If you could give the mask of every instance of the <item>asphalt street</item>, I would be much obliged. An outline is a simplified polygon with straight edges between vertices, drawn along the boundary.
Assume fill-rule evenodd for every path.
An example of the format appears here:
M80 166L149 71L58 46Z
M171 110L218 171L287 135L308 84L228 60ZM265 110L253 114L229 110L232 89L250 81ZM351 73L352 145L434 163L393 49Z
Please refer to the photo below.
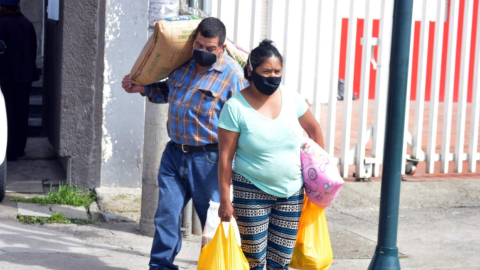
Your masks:
M443 270L480 269L480 201L479 197L480 179L466 181L449 181L414 183L402 182L402 193L399 219L398 244L402 269ZM68 225L25 225L18 222L15 218L17 211L16 204L9 199L15 194L10 194L0 205L0 269L12 270L23 269L49 269L53 270L100 269L147 269L152 238L140 235L138 222L117 222L86 226ZM367 269L376 248L378 221L378 205L380 190L380 183L346 183L334 205L326 211L333 251L335 258L330 270L351 270ZM176 261L181 269L195 269L200 251L200 239L197 237L183 242L182 250Z

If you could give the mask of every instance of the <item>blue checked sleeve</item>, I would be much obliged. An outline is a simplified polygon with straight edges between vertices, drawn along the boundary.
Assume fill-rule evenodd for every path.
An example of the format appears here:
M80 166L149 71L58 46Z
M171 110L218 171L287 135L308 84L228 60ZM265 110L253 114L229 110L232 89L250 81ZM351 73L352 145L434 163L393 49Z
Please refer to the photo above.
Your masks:
M242 77L240 79L240 77L232 83L228 92L227 99L231 98L233 96L242 90L248 87L249 85L248 80L247 80Z
M169 84L167 79L166 81L160 82L145 86L145 92L142 96L147 96L150 102L155 103L168 103L169 89Z
M232 92L235 94L248 87L249 85L248 80L244 79L246 78L240 77L242 78L239 78L236 84L233 88L234 88Z

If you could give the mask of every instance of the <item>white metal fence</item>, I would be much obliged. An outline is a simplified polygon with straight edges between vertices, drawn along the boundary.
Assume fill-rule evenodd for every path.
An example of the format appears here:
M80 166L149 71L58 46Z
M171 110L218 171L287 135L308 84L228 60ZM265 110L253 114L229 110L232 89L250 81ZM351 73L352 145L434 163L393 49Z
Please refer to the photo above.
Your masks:
M264 37L272 38L279 31L284 36L274 40L284 56L284 84L296 89L310 99L314 115L327 126L323 131L326 138L326 150L336 158L343 176L348 177L350 165L355 165L355 178L366 178L379 175L383 156L391 39L394 0L323 0L313 1L271 0L231 1L213 0L213 14L226 23L229 35L234 41L247 49L251 49ZM415 21L412 25L412 30L406 115L406 141L404 149L405 163L426 162L428 173L433 173L439 161L442 173L449 173L449 162L453 161L455 172L463 172L463 161L468 161L468 171L475 172L480 156L478 149L479 129L480 96L478 92L480 72L479 62L480 54L480 35L476 35L473 90L471 102L467 102L470 58L474 7L478 8L477 0L440 0L436 1L415 0L415 13L421 14L418 59L413 58ZM431 78L427 76L429 45L429 21L441 22L448 21L449 28L444 95L444 102L440 102L441 68L442 62L444 23L435 23ZM344 99L341 104L337 101L342 23L343 18L348 18L348 35L346 43L345 84ZM357 32L357 18L364 19L361 58L361 71L355 69L355 39ZM416 75L415 117L414 123L409 122L411 84L413 75ZM370 66L376 69L375 99L369 103ZM352 101L355 72L360 74L360 100ZM461 48L456 48L458 23L463 24L463 36ZM378 38L371 38L374 18L380 20ZM454 102L455 72L459 73L458 102ZM455 68L456 50L461 50L461 62L459 70ZM463 20L459 22L461 1L465 1ZM437 132L441 128L441 149L437 149ZM301 5L301 13L294 15L293 5ZM426 102L426 85L430 85L430 101ZM443 120L439 128L439 107L443 108ZM455 131L452 131L452 119L456 107ZM337 114L339 103L343 107L342 115ZM412 66L415 61L417 74L412 74ZM299 23L300 27L292 30L292 23ZM374 46L378 46L376 60L373 53ZM352 117L359 123L352 129ZM454 152L449 148L454 137ZM476 20L477 29L480 29L480 20ZM466 122L470 122L470 129L466 130ZM375 106L369 113L369 104ZM408 128L413 124L413 132ZM469 148L465 153L466 142ZM341 124L341 131L336 127ZM306 77L304 73L313 74ZM429 110L426 115L426 104ZM315 50L308 49L311 45ZM467 116L467 106L470 112ZM428 127L423 125L428 121Z
M432 74L430 87L431 97L429 106L430 112L428 120L428 132L426 152L422 148L424 111L425 107L425 91L427 84L427 63L429 27L427 18L428 0L422 0L422 15L418 64L416 105L415 110L415 120L413 136L407 131L407 143L412 149L412 155L406 155L406 159L416 162L426 162L427 173L435 173L435 162L440 161L440 172L449 173L449 162L454 161L454 172L464 172L463 166L464 160L469 162L468 171L476 172L477 162L480 158L478 151L479 108L478 77L479 68L478 63L480 55L480 35L476 35L476 46L474 58L474 80L471 103L467 104L467 99L471 54L472 31L474 23L478 24L480 20L474 21L474 0L450 0L450 6L445 4L438 4L436 8L435 40L434 41ZM439 121L439 115L441 75L441 63L443 55L444 21L448 23L449 30L446 60L446 69L443 109L443 119L441 143L441 149L437 153L437 132ZM457 51L461 51L460 60L460 69L456 68ZM458 90L455 85L455 74L459 76ZM458 91L458 102L454 102L454 91ZM450 149L452 138L454 136L454 153ZM454 106L456 110L456 120L452 122ZM467 121L470 121L470 131L465 129ZM467 116L467 106L471 107L471 115ZM468 152L464 153L467 139L469 146ZM461 38L461 47L457 49L457 41ZM460 16L462 10L460 10L461 4L463 4L463 20ZM462 24L463 34L459 33L459 24ZM452 131L452 123L457 127ZM409 83L408 93L411 90ZM413 74L409 74L410 79Z

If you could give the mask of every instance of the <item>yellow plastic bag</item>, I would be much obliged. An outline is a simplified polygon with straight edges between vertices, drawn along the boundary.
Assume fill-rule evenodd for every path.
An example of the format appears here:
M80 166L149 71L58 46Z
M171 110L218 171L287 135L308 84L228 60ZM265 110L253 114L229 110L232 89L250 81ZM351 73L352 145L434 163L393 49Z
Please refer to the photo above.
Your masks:
M226 237L224 232L223 223L220 224L212 241L204 246L200 255L197 270L249 270L249 264L240 247L237 242L233 226L231 221L228 233L228 237Z
M327 269L333 263L333 256L326 218L324 209L319 207L314 204L307 198L305 198L302 213L299 224L299 228L297 238L290 265L291 268L303 270L322 270Z

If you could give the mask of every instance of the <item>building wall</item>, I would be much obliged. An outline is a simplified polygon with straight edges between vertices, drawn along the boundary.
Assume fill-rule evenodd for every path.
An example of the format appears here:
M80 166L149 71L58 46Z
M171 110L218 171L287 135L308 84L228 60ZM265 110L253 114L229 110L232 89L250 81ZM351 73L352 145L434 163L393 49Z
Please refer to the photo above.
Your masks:
M59 11L59 21L45 20L45 26L44 24L45 33L43 66L44 70L43 83L43 92L42 121L43 129L53 147L58 153L60 146L60 128L61 106L62 69L63 49L63 2L60 2Z
M102 106L96 102L96 95L103 90L95 87L98 72L100 72L96 63L99 46L99 9L101 0L64 0L63 5L63 45L61 67L61 88L56 90L60 92L60 114L57 150L59 156L71 158L71 175L73 184L92 187L98 185L98 178L92 177L91 167L92 163L99 162L94 160L94 149L97 149L95 138L102 135L95 124L102 114L95 106Z
M110 0L106 2L105 21L105 38L103 100L102 143L101 168L101 186L110 186L140 187L142 182L143 149L145 114L145 98L138 94L128 94L121 88L121 82L124 76L129 73L148 38L148 0L138 0L134 1L124 0Z
M148 0L135 1L119 0L60 0L60 22L46 20L45 61L45 118L45 129L52 144L60 157L71 161L67 167L73 184L89 187L110 186L141 187L142 175L145 99L139 95L127 95L120 86L124 75L129 73L131 68L147 40L147 22Z

